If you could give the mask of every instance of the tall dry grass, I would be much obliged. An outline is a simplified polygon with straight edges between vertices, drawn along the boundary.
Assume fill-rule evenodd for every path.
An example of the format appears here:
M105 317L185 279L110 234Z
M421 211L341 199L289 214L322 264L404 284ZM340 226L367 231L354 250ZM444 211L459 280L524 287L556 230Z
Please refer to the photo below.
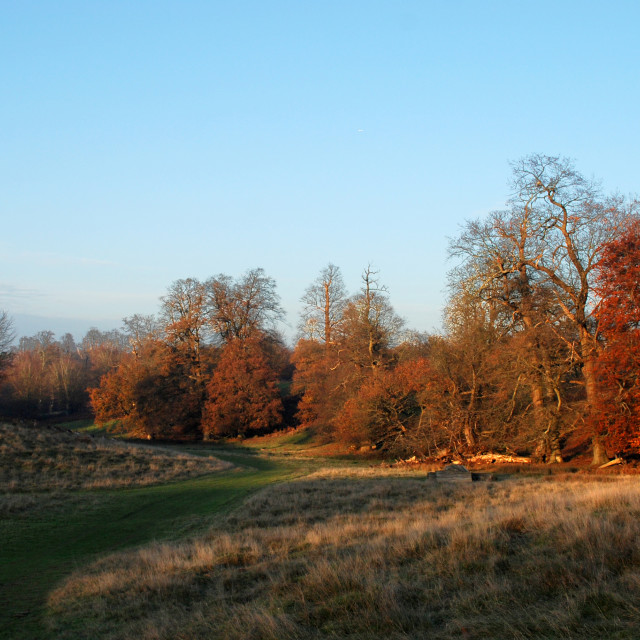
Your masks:
M71 576L50 597L51 626L57 638L135 638L141 640L214 638L276 640L311 638L640 638L640 493L637 479L618 478L599 483L587 478L572 482L524 478L450 486L438 485L410 472L333 470L269 488L254 496L210 534L181 544L155 544L136 551L112 555Z
M128 443L39 427L30 427L0 424L0 491L9 494L76 489L116 488L164 483L214 472L231 467L229 463L212 458L207 458L158 450L153 447ZM6 500L27 502L31 499L24 496L6 495Z

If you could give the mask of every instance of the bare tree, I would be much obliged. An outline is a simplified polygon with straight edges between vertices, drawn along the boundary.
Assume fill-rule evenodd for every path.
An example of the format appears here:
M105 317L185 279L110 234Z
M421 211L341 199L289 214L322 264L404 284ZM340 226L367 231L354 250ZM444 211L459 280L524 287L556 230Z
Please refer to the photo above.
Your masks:
M389 301L387 288L378 281L378 273L369 265L363 270L361 290L345 306L341 328L341 348L351 360L361 367L369 367L373 373L383 364L388 350L393 347L405 323L395 312Z
M347 294L339 267L331 264L324 268L316 279L306 290L301 300L304 304L300 329L307 339L318 339L323 341L327 347L334 342L334 332L338 329L343 318L343 312L346 304Z
M206 301L206 286L195 278L176 280L168 289L167 294L161 298L161 318L164 324L164 330L169 344L177 348L190 363L190 375L199 385L203 387L201 361L202 351L208 327L208 319Z
M160 329L160 324L154 315L147 315L135 314L132 316L123 318L124 331L128 338L131 349L135 356L138 357L142 345L147 339L159 337Z
M274 332L277 322L284 318L284 311L280 305L280 299L277 293L275 280L267 276L261 267L247 271L239 280L235 281L229 276L221 274L206 281L207 312L210 325L214 331L225 342L235 339L243 339L251 337L258 332L268 333Z
M14 341L16 336L13 320L4 310L0 310L0 353L4 353L8 352Z

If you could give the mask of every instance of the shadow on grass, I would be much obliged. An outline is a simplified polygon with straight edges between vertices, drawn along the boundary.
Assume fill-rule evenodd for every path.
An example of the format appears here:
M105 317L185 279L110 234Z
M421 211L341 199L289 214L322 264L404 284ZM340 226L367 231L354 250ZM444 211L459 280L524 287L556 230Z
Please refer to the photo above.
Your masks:
M200 455L212 455L239 465L237 469L170 484L131 489L79 492L68 492L58 497L53 509L47 501L49 494L42 494L31 510L7 515L0 522L0 638L16 640L51 637L43 625L44 605L48 593L58 581L73 570L93 560L99 555L161 539L178 539L203 531L217 519L238 505L250 494L272 483L285 480L302 471L298 467L260 459L255 452L234 451L210 448ZM180 451L195 453L190 447L181 447Z

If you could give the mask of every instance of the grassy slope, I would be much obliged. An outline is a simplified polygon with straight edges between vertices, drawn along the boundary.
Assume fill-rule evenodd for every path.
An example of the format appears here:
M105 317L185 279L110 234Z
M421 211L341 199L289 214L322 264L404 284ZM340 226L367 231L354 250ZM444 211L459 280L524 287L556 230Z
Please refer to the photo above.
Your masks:
M236 451L227 456L219 450L220 457L241 465L240 469L163 485L132 489L72 492L36 495L35 502L26 509L5 513L0 523L0 638L42 638L47 636L41 620L46 596L58 580L74 569L87 563L99 555L158 539L174 538L200 531L217 516L235 506L250 493L270 483L290 477L295 471L295 466L278 464ZM198 453L208 456L213 452L199 448Z
M106 557L74 574L50 596L51 620L61 640L94 637L106 640L159 640L224 638L228 640L290 640L332 638L415 640L427 637L442 640L453 638L640 638L640 554L640 495L635 477L597 482L592 478L510 478L501 482L438 484L411 470L340 468L327 469L258 493L203 535Z
M5 638L238 638L284 639L337 637L376 638L520 637L525 638L639 637L640 586L640 494L634 480L611 481L611 485L575 477L550 483L532 478L438 488L426 480L424 470L364 468L329 459L308 459L315 439L296 433L219 448L188 444L179 450L229 461L243 466L243 470L141 489L74 493L34 513L16 513L0 536L9 535L9 547L0 549L0 637ZM230 515L226 514L261 487L296 476L297 480L254 495ZM47 631L42 619L46 597L55 631ZM162 544L145 544L154 539L167 541Z

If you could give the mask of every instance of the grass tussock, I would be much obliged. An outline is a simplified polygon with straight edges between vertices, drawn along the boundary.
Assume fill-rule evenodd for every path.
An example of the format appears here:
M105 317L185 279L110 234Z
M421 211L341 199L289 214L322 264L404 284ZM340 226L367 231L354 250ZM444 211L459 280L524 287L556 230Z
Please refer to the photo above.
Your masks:
M6 508L14 510L28 504L34 498L20 494L32 492L59 491L74 489L108 489L164 483L219 471L233 465L213 458L207 458L158 450L151 447L43 428L6 425L0 425L0 490L4 495L3 502Z
M550 482L527 478L449 486L429 482L422 476L390 470L333 470L262 490L207 535L182 543L153 545L107 557L68 578L49 598L50 620L55 637L135 638L141 640L216 638L237 639L364 638L634 638L640 636L640 493L637 480Z

